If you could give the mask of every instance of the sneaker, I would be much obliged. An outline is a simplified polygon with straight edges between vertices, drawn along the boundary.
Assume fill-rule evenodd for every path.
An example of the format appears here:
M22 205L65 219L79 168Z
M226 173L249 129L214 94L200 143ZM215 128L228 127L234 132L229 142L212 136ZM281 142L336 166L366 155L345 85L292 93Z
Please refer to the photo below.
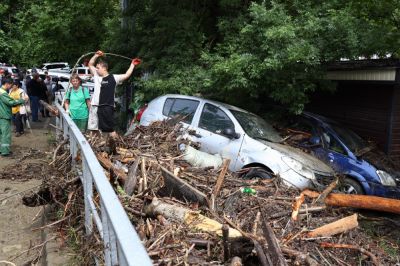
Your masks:
M20 137L21 135L21 133L17 132L15 135L15 137Z

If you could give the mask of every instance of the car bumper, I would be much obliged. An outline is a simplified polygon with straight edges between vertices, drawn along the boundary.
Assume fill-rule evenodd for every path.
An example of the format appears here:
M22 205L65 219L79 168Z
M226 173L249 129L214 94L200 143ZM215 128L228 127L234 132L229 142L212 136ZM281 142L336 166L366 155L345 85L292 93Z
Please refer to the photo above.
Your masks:
M385 186L381 184L373 183L369 183L368 186L369 184L370 191L367 191L367 194L383 197L389 198L400 199L400 186Z
M291 187L295 187L299 189L311 188L314 187L314 180L308 178L301 175L295 171L291 169L288 170L279 174L284 184Z

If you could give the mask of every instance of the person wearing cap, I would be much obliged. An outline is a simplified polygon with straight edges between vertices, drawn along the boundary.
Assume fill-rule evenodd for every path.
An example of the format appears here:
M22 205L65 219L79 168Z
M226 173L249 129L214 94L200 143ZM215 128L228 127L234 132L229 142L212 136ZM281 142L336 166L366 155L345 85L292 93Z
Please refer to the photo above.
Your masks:
M7 91L11 88L12 84L12 80L9 78L7 78L2 81L3 85L0 89L0 142L1 142L0 146L0 150L1 156L10 156L11 136L11 124L12 112L11 107L23 104L26 101L23 99L15 100L10 97Z
M12 116L16 130L16 135L14 136L18 137L24 134L23 121L23 115L26 115L25 104L25 103L22 105L20 105L12 107ZM10 90L9 95L12 99L17 100L23 99L27 102L29 98L26 94L22 88L20 88L21 84L20 80L15 80Z

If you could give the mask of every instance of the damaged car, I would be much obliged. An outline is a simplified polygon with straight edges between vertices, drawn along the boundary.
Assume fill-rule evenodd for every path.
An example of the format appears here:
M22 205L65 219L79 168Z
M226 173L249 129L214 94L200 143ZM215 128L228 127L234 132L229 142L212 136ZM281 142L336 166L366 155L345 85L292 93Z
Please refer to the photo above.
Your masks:
M304 112L303 114L291 120L290 127L298 132L302 132L308 136L303 140L298 142L298 146L309 149L316 157L327 163L338 173L344 176L339 189L343 192L353 194L364 194L400 199L400 174L399 167L374 145L364 140L354 132L337 122L328 118L308 112Z
M196 133L189 134L191 140L200 144L200 150L212 154L218 154L222 157L230 159L229 169L234 172L243 169L251 169L245 172L244 177L249 178L259 177L264 178L270 178L278 175L286 185L293 186L301 189L322 186L316 181L326 178L332 180L334 172L330 166L318 159L298 149L282 143L283 139L275 129L263 119L242 109L229 105L196 97L180 95L165 95L157 98L149 103L140 120L140 125L146 126L155 121L179 116L186 129Z

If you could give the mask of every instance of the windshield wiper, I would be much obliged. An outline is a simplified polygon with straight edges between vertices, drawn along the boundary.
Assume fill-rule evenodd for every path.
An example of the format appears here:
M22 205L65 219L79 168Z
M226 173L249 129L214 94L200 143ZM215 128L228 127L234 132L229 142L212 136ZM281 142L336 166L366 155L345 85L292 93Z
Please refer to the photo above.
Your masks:
M280 143L284 140L277 141L274 141L270 139L262 137L256 137L254 138L258 139L270 142L276 143Z

